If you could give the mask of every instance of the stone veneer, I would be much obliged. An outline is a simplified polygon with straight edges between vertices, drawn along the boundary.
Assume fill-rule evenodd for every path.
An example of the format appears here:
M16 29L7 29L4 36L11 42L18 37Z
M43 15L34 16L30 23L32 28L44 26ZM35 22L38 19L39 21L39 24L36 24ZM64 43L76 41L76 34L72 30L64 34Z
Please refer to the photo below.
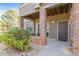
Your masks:
M69 31L71 43L73 53L79 53L79 4L78 3L74 3L73 2L72 7L70 14L69 27L70 25L70 31Z
M46 9L44 8L40 8L40 14L39 12L40 18L39 16L40 20L39 18L40 31L40 38L39 41L40 39L40 44L45 45L47 44L46 35L46 22L47 16Z

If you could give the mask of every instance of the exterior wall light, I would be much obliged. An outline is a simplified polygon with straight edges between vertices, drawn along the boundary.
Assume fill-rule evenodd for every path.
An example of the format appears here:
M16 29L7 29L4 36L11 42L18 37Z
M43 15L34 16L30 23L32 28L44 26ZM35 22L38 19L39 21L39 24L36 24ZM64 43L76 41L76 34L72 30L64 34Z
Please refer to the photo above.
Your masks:
M50 22L53 23L55 23L55 21Z

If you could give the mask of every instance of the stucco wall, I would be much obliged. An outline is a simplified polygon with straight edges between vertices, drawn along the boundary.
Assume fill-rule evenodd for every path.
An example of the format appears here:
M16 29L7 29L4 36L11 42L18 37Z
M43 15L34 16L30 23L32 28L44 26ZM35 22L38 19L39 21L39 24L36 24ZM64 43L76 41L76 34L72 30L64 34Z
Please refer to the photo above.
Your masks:
M56 40L57 38L57 22L53 23L50 23L49 26L49 38L52 38Z

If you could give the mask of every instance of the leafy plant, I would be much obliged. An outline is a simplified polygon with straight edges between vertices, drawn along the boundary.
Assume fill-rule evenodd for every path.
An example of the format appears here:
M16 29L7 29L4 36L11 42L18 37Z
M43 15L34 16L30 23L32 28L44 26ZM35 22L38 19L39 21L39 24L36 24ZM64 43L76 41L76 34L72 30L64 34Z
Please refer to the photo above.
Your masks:
M7 45L15 48L22 51L27 51L32 49L31 40L31 36L30 32L27 31L27 30L16 28L12 28L7 32L5 33L0 36L0 41L4 43L4 44L8 44Z

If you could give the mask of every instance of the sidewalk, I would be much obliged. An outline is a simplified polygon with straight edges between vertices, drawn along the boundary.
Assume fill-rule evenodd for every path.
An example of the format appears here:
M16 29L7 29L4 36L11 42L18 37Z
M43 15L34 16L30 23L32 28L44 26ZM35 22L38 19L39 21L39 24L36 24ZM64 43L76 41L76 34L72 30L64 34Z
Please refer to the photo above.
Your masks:
M47 46L43 48L43 50L38 53L38 56L72 56L73 54L68 51L67 46L67 42L63 41L59 41L53 40L55 41L49 42Z

